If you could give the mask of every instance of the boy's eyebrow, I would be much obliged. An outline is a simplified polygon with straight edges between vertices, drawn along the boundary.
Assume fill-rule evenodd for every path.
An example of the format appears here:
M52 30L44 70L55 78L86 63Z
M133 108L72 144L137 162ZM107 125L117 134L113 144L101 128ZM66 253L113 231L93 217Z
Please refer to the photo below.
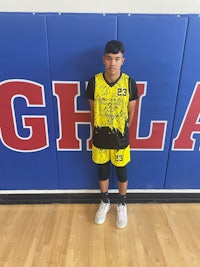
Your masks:
M119 59L122 58L121 56L117 56L113 58ZM105 55L105 57L110 58L112 57L109 55Z

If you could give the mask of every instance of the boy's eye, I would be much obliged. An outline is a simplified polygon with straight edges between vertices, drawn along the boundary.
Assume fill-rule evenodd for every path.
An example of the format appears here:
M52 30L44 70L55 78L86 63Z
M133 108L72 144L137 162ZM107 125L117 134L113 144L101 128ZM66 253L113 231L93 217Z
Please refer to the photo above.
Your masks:
M115 58L113 59L109 57L105 58L109 61L114 60L115 61L119 61L121 59L119 58Z

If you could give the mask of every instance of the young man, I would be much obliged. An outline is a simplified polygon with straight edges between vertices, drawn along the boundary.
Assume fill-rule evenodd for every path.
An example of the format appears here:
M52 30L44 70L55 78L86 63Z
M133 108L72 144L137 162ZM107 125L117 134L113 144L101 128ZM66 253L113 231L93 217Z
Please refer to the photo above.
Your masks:
M99 167L99 182L101 194L101 202L98 210L95 215L95 222L98 224L102 224L105 222L107 213L110 209L110 201L108 195L110 167L111 162L115 167L118 179L119 199L117 207L117 218L116 223L117 227L122 228L126 226L128 221L127 217L126 196L128 182L126 166L130 159L129 132L129 127L133 118L134 111L136 100L138 96L136 84L134 80L126 74L121 72L121 67L125 61L124 54L124 46L122 42L115 40L111 40L106 44L103 58L103 62L105 66L105 71L94 76L89 81L86 92L86 96L89 100L91 118L91 122L93 134L92 159Z

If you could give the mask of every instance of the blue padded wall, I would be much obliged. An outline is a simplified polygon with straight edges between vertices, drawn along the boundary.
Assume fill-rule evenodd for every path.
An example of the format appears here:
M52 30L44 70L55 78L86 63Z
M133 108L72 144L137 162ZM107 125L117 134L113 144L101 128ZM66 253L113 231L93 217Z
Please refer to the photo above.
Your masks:
M197 16L190 16L189 21L185 50L179 89L176 107L175 118L173 126L172 145L170 152L168 168L167 167L166 188L172 189L173 188L200 188L200 174L199 170L200 154L200 102L200 86L199 82L200 64L200 52L199 48L200 36L200 18Z
M132 188L164 188L165 176L169 150L170 148L170 141L178 88L187 27L187 17L180 17L168 15L157 16L147 15L137 15L133 16L121 15L118 22L118 38L126 43L127 51L125 57L124 71L133 76L135 80L145 84L146 92L141 101L140 114L140 122L137 129L138 133L133 142L132 161L129 165L129 186ZM160 135L156 131L156 125L151 128L152 121L163 125ZM160 144L158 147L150 136L151 130L158 141L160 138ZM145 139L149 139L148 143Z
M1 166L1 162L0 164L0 190L5 188L5 184L3 179L3 175Z
M7 114L10 107L1 105L0 109L1 119L1 134L8 136L6 141L0 143L1 161L6 189L52 189L58 187L56 153L54 127L53 125L52 102L52 93L49 69L49 60L47 40L46 20L46 16L42 15L20 14L0 14L0 33L1 37L0 48L0 88L1 100L5 102L2 98L5 94L4 90L13 91L13 95L20 94L22 90L25 90L21 84L21 88L15 89L17 79L28 83L28 81L40 84L44 87L44 95L43 106L35 104L35 107L28 107L26 97L19 96L15 98L14 107L18 132L20 139L30 137L31 133L29 129L25 129L22 125L22 116L46 116L48 128L46 133L49 144L47 148L34 152L20 152L20 147L10 147L12 142L8 137L9 132L13 132L13 128L7 128L8 123L8 119L5 114ZM30 89L32 93L27 90L27 94L34 96L34 89ZM36 139L40 139L41 133L35 132ZM8 83L5 89L5 83ZM34 141L39 143L39 140Z
M86 81L97 72L103 70L101 55L104 48L104 43L108 40L117 38L117 17L112 15L107 16L97 15L71 15L59 16L51 15L47 15L47 23L49 52L51 69L51 79L58 84L67 81L73 83L79 83L80 89L80 97L76 98L77 112L82 112L83 114L88 111L89 107L87 99L85 97ZM76 133L69 124L68 129L74 132L71 133L81 139L79 147L67 148L69 147L58 148L57 157L59 176L59 183L61 188L70 189L83 188L98 188L97 169L91 161L91 153L86 150L86 140L90 137L89 116L86 119L88 123L84 124L80 121L77 127ZM58 103L54 98L54 110L56 115ZM67 93L66 106L70 101L70 93ZM75 107L72 107L73 111L71 115L67 114L70 119L75 112ZM56 125L58 125L58 115L55 118ZM57 129L57 139L59 134ZM64 118L62 123L65 124ZM74 97L71 101L74 102Z

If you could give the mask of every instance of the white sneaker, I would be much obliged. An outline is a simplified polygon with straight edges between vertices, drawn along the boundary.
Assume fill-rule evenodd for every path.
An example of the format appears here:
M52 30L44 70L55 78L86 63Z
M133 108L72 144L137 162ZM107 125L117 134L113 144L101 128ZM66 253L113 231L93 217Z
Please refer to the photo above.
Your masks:
M98 224L103 224L105 222L106 218L106 216L108 212L110 209L110 202L108 203L106 203L101 200L100 206L99 207L95 215L95 223Z
M127 207L125 203L125 205L121 204L119 205L117 205L117 216L116 225L118 228L122 228L126 227L127 223L128 223L127 212Z

